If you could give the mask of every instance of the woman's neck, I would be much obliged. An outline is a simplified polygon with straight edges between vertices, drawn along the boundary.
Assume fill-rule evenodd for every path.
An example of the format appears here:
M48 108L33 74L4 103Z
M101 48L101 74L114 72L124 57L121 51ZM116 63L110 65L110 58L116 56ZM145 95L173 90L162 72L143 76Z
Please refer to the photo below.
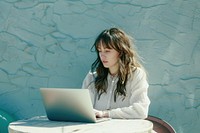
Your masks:
M114 77L118 74L117 72L115 73L110 73L111 76Z
M112 77L116 76L118 73L118 68L114 68L116 69L109 69L109 72Z

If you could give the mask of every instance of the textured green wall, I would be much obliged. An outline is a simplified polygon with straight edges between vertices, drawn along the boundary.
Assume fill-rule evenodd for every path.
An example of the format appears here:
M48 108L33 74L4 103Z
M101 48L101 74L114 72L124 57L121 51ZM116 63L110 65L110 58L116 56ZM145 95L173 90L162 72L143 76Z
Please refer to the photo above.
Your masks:
M120 27L135 38L137 47L140 55L144 58L146 68L149 74L149 80L150 86L149 91L149 95L152 101L149 113L164 119L173 125L178 133L198 133L200 130L200 66L200 4L199 0L150 0L146 1L140 0L1 0L0 3L0 108L20 119L28 118L37 115L44 115L45 113L38 88L43 87L71 87L76 88L81 87L82 81L89 70L91 64L94 60L96 55L89 51L96 37L103 29L113 27Z

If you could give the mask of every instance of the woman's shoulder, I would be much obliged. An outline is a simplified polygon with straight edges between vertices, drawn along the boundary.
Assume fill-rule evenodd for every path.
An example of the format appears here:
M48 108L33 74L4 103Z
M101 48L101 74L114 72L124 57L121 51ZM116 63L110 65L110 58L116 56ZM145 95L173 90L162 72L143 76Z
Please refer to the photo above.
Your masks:
M87 75L89 76L93 76L93 77L97 75L96 71L93 72L90 70Z
M140 67L135 67L132 74L133 74L133 77L137 78L135 77L140 78L141 78L145 76L146 78L146 72L144 68Z
M134 72L141 73L145 73L145 72L144 68L140 67L134 67L133 73Z
M85 79L89 80L93 80L96 76L96 72L92 72L91 69L87 74L85 78Z
M89 86L91 86L95 81L95 77L96 73L94 72L89 71L86 76L84 80L83 81L82 88L89 88Z

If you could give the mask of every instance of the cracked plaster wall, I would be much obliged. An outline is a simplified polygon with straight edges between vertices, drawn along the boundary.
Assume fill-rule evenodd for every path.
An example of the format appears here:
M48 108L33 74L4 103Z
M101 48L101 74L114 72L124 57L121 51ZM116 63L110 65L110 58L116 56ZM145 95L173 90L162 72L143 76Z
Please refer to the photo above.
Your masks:
M157 116L169 122L175 128L178 133L197 133L200 129L200 36L200 4L199 0L151 0L147 2L138 0L74 0L0 0L0 109L5 110L20 119L28 118L37 115L43 115L45 114L38 88L43 87L81 87L82 81L95 58L95 54L89 51L96 37L103 29L115 26L120 27L135 38L139 54L145 59L145 66L149 74L149 84L150 82L149 95L152 102L150 108L149 114Z

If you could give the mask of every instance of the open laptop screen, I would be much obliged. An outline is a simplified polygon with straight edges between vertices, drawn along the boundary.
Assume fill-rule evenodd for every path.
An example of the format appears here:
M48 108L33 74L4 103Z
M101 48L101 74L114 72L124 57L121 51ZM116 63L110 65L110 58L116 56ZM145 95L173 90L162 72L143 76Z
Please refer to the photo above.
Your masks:
M41 96L42 94L43 101L47 116L49 120L60 121L73 121L82 122L96 122L96 118L94 113L90 96L89 91L88 89L82 89L64 88L40 88Z

